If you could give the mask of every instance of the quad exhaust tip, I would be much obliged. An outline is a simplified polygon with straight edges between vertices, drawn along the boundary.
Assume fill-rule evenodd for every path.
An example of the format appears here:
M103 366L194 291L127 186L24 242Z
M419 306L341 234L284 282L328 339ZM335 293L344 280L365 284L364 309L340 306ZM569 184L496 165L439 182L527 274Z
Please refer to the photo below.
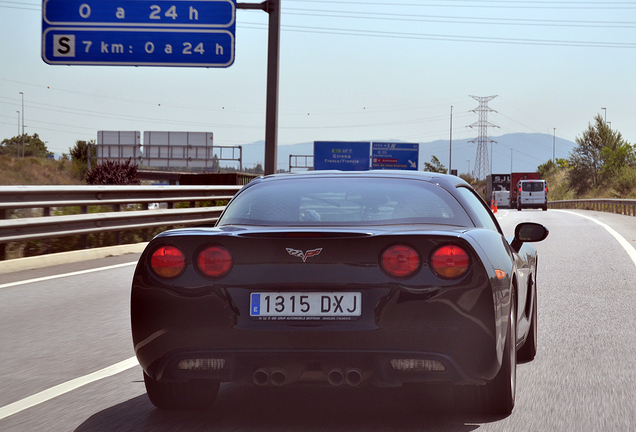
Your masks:
M265 386L269 385L278 386L282 386L290 383L300 378L303 372L293 374L289 376L285 368L259 368L253 373L252 378L253 382L259 386ZM360 385L369 374L364 374L359 368L333 368L327 374L327 382L331 385L336 387L345 384L354 387Z

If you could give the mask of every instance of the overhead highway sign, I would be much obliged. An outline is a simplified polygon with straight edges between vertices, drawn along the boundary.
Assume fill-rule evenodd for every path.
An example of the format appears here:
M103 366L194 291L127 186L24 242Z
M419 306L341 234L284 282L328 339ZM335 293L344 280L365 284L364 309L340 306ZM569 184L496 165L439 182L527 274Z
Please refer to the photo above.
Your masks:
M78 65L174 66L229 67L234 61L236 14L236 4L235 0L67 0L43 0L42 39L42 58L47 64Z

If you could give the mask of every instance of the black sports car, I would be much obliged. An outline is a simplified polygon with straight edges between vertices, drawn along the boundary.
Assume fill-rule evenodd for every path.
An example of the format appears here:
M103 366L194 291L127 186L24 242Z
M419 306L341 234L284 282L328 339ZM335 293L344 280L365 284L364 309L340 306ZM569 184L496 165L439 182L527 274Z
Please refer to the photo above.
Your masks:
M362 385L399 386L405 383L453 383L457 394L483 412L508 414L514 407L517 361L533 360L537 348L536 249L527 243L544 240L549 230L536 223L518 224L514 239L506 239L492 213L468 183L457 177L433 173L388 171L342 172L317 172L275 175L253 180L232 199L214 227L178 229L162 233L150 242L140 259L133 280L131 304L133 346L143 370L147 393L154 406L165 408L188 408L212 405L222 382L262 386L305 385L357 386Z

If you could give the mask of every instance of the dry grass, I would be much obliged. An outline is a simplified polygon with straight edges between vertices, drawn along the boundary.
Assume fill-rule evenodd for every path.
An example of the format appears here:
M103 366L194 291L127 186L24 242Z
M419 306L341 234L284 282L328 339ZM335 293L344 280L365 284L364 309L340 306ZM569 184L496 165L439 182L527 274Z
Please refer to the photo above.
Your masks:
M19 158L2 155L0 158L0 185L80 185L85 183L78 175L73 163L69 161L58 161L32 157L24 158Z

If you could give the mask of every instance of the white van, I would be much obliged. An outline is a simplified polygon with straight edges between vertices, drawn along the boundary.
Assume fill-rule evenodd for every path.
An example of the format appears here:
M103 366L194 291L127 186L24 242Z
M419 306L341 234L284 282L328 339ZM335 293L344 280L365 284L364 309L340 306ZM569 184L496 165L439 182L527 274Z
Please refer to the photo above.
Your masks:
M517 185L517 201L516 205L519 212L523 208L542 208L542 210L547 211L548 193L548 188L546 180L520 180Z
M503 208L509 208L510 206L510 192L506 190L501 190L503 191L497 191L493 192L493 195L498 208L500 207Z

